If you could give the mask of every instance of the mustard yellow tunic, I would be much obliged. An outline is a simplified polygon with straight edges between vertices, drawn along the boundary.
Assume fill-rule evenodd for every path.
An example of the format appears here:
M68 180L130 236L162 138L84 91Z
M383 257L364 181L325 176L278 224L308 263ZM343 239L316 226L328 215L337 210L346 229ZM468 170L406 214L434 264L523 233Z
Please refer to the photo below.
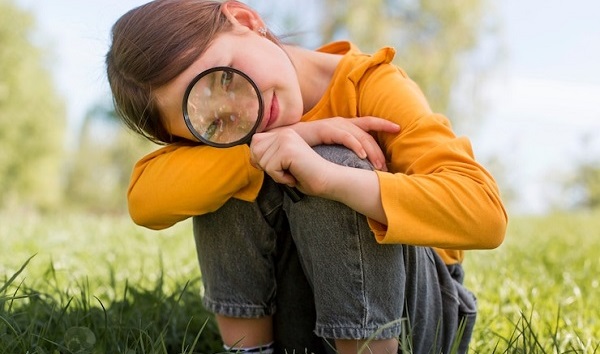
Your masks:
M455 136L447 117L432 112L422 92L403 70L390 63L396 52L391 48L384 48L372 55L363 54L349 42L335 42L318 49L323 52L344 54L327 91L317 105L301 118L303 122L338 116L348 118L374 115L400 124L401 130L398 135L382 134L376 137L387 159L389 172L377 172L380 184L383 206L388 222L388 226L368 220L378 243L398 243L434 247L447 264L458 263L463 260L463 250L495 248L503 241L507 222L507 216L494 178L475 160L469 139ZM145 156L135 165L128 193L129 210L132 218L137 224L153 229L166 228L189 217L215 211L231 198L254 201L263 183L263 172L253 168L249 162L249 149L246 145L225 149L221 149L198 145L172 144Z

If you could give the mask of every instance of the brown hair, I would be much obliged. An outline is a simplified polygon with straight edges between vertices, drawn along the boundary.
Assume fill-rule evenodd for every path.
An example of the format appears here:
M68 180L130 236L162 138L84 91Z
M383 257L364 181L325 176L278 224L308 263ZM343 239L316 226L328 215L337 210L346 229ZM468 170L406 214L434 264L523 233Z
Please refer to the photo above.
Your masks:
M208 46L217 34L229 29L231 24L221 11L222 2L203 0L156 0L131 10L124 15L112 27L112 44L106 56L107 74L117 115L123 120L127 127L158 144L171 143L181 139L173 136L166 130L153 97L153 89L166 84L190 66Z

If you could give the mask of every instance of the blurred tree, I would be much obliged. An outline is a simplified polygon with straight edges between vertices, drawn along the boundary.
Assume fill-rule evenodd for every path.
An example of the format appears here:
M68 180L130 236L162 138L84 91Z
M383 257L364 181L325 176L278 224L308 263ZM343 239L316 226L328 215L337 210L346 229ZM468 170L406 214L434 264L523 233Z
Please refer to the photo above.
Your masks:
M50 58L45 50L34 45L32 37L35 21L30 14L19 9L9 0L0 0L0 191L0 207L20 205L38 208L48 208L58 205L61 197L61 159L63 151L63 136L65 128L65 114L64 103L55 90L48 67Z
M584 209L596 209L600 207L600 162L596 162L594 163L584 163L576 168L576 172L574 176L567 185L568 188L572 190L576 197L574 205L575 208Z
M79 136L78 146L71 157L66 176L66 198L70 205L76 207L98 212L121 212L126 211L126 194L133 165L144 155L157 146L122 127L111 104L103 102L92 107L84 119Z
M464 105L459 109L451 108L452 91L460 87L466 77L468 54L478 47L480 38L491 31L486 20L492 18L492 13L485 0L458 0L450 1L428 0L324 0L322 8L324 19L330 19L322 23L323 40L329 41L344 35L350 38L364 50L371 52L385 45L393 45L397 50L396 63L405 69L410 76L420 85L434 110L448 114L455 123L460 123L462 119L466 119L467 109ZM475 105L477 100L473 99L467 104ZM473 89L470 94L478 91Z
M586 133L581 138L582 154L583 158L580 158L570 173L562 178L562 194L560 199L562 204L555 202L555 208L560 209L596 209L600 208L600 158L588 152L598 150L593 148L594 140L598 141L599 135L595 133Z

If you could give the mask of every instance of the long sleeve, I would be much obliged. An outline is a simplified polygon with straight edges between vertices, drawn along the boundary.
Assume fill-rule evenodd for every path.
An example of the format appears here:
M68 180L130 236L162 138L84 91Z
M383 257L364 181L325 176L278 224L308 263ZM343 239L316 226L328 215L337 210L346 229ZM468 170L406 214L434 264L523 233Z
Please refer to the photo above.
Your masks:
M496 183L491 175L476 161L469 141L465 138L455 136L446 117L432 113L420 89L405 73L390 64L381 66L358 85L360 115L373 115L394 121L401 125L401 132L396 136L381 134L378 138L389 162L389 172L378 172L383 206L388 220L388 226L370 220L370 224L376 235L377 240L382 243L401 243L457 250L495 248L503 241L507 222L507 216Z
M191 216L204 214L218 209L231 197L252 202L257 196L263 181L263 172L256 169L249 164L249 150L246 145L223 149L214 148L206 146L173 144L162 148L146 156L135 165L128 190L128 205L130 214L135 223L153 229L164 229Z

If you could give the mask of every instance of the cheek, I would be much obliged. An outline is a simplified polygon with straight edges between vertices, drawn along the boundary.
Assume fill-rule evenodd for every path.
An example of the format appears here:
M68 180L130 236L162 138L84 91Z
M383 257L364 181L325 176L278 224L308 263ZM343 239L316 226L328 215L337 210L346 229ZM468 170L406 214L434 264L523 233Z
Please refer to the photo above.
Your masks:
M190 140L196 141L193 135L188 130L183 117L181 106L181 102L179 97L183 96L177 87L166 86L161 88L156 89L154 95L157 107L161 115L161 121L166 130L172 135Z
M299 99L291 116L293 121L292 124L300 121L304 113L304 108L303 103L301 99Z
M290 86L293 105L292 110L294 110L294 116L297 116L298 122L304 113L305 113L305 109L304 102L301 90L296 77L294 73L293 80L293 85Z
M196 141L195 137L191 133L187 127L183 118L183 113L174 111L166 114L162 113L162 122L166 130L172 135L190 140Z

